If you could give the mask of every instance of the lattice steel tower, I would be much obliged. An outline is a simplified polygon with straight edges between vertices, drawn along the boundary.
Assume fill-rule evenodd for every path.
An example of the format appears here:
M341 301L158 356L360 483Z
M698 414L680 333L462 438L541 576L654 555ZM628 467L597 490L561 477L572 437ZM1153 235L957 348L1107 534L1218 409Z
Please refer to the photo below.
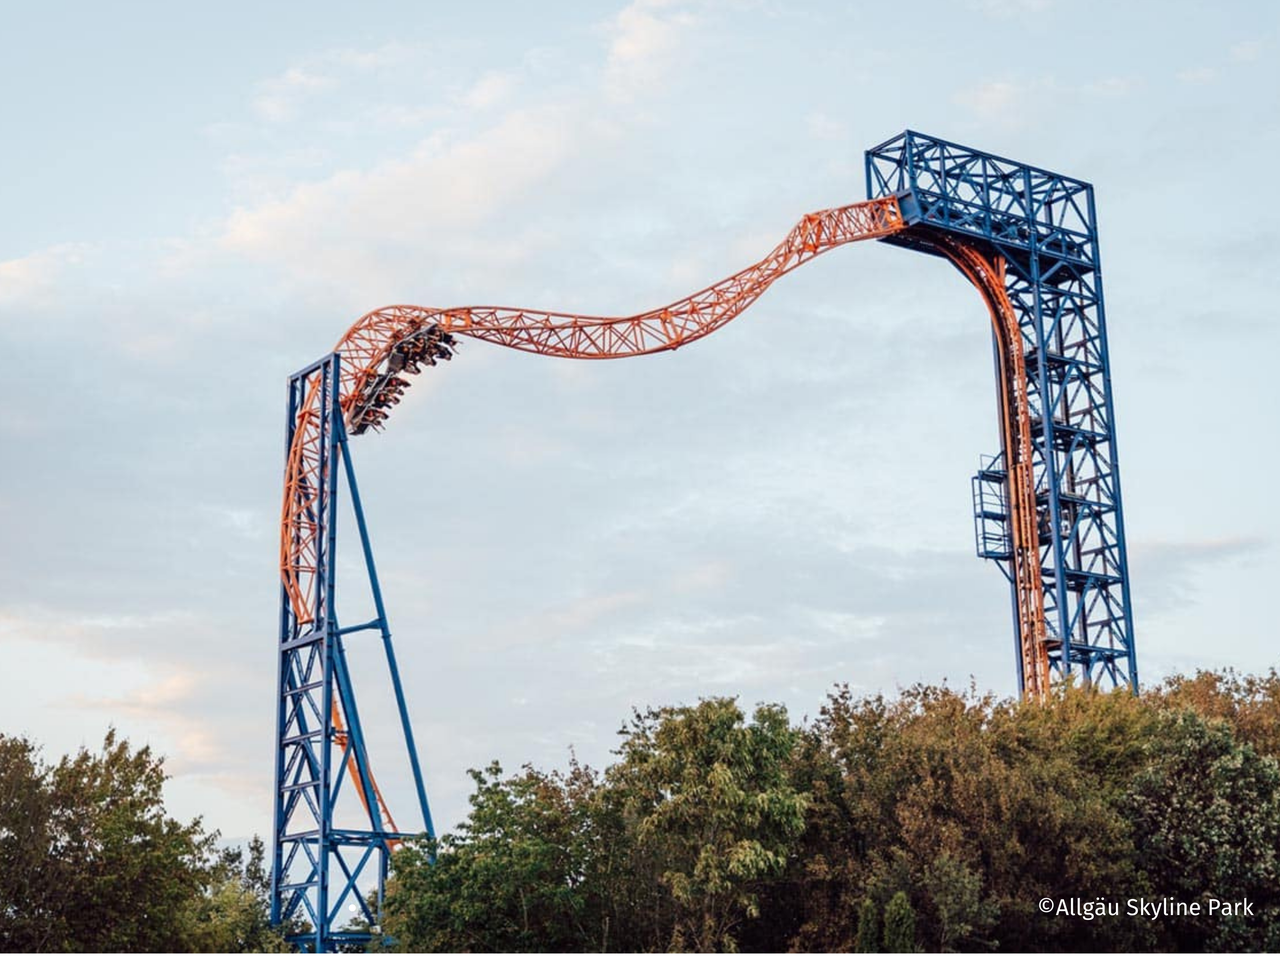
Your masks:
M1076 671L1088 682L1138 687L1093 187L1088 183L909 131L865 152L868 197L898 195L907 229L882 241L937 254L939 240L953 240L1005 262L1005 292L1017 315L1025 364L1025 390L1030 410L1040 578L1042 582L1050 669L1056 677ZM978 555L996 561L1013 583L1009 477L1004 453L986 460L973 480ZM1019 657L1019 687L1025 682ZM1015 595L1015 634L1019 614Z

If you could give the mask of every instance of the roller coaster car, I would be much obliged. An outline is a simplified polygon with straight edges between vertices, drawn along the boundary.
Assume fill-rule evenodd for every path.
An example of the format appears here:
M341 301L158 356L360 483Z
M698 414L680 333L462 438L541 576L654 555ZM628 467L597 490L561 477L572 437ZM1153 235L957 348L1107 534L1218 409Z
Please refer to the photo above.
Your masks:
M450 360L457 345L455 338L450 334L441 330L438 325L433 324L428 327L417 330L395 346L387 357L385 372L373 380L366 388L351 422L352 433L359 435L370 429L381 430L386 419L388 409L400 403L403 393L412 383L401 374L409 376L421 373L423 366L436 366L439 360Z

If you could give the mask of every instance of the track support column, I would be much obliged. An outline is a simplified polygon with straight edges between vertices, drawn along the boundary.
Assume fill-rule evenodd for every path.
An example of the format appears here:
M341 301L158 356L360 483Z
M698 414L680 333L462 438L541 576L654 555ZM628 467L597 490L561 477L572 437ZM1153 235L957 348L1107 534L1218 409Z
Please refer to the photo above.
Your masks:
M412 834L401 833L390 816L373 775L348 662L348 644L355 634L377 632L396 698L425 832L432 836L432 824L349 448L340 403L341 357L335 352L290 377L286 432L287 476L282 523L282 577L280 616L271 923L282 928L289 942L305 952L326 952L367 943L379 935L382 898L392 849ZM337 508L340 477L346 476L376 612L374 620L341 629L335 605Z

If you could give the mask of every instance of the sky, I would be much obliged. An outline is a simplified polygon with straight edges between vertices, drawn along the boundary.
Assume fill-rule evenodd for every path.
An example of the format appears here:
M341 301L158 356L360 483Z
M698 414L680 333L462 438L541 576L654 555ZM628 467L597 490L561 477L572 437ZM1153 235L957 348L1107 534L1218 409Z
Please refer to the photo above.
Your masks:
M0 124L8 134L0 162L0 445L0 731L40 741L48 758L100 741L108 725L166 755L169 811L239 838L271 832L280 508L286 376L327 352L356 317L383 304L499 305L628 315L681 297L762 257L805 212L863 199L862 150L910 128L1091 181L1096 187L1139 668L1144 683L1200 667L1262 672L1276 665L1274 617L1262 603L1280 577L1274 361L1280 342L1273 304L1278 232L1268 183L1280 151L1280 7L1267 2L1226 4L993 0L911 5L639 0L627 4L0 3ZM631 710L727 694L813 718L836 683L867 694L944 681L1013 695L1016 679L1007 583L974 555L969 476L998 445L988 323L980 298L942 261L866 242L831 253L782 280L734 324L677 353L615 362L560 361L468 342L454 361L418 378L383 434L359 437L352 447L437 827L448 830L467 814L468 767L606 765ZM377 649L353 639L350 653L376 773L403 826L413 828L411 792ZM369 618L350 516L342 516L338 611L347 623Z

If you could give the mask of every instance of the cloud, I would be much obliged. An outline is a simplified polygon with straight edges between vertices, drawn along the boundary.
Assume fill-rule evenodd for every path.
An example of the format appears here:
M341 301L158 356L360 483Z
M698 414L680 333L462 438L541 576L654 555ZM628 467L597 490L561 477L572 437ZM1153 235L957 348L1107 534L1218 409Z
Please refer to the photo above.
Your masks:
M87 613L41 605L12 604L0 610L0 642L36 642L69 646L78 653L106 662L128 661L147 651L156 639L191 633L198 619L194 613L171 611L138 613L109 610Z
M278 123L294 119L303 101L320 91L332 88L336 84L332 78L316 74L299 67L291 67L279 76L263 81L259 86L259 92L252 104L255 113L264 120Z
M1177 79L1182 82L1193 85L1205 85L1215 82L1219 76L1219 71L1214 67L1202 66L1181 71L1177 73Z
M984 82L956 93L952 96L952 102L968 109L981 119L989 121L1008 121L1017 116L1025 97L1025 87L1006 80L994 80Z
M806 125L811 136L818 140L829 141L840 141L847 140L850 136L849 126L846 122L837 120L822 112L816 111L806 117Z
M1048 11L1053 6L1053 0L971 0L970 6L987 16L999 19L1028 15L1037 15Z
M83 264L92 250L91 245L80 243L63 243L46 248L20 258L0 262L0 307L34 306L55 301L59 282L70 268Z
M35 687L7 692L2 711L20 718L5 717L5 729L22 730L27 722L38 724L41 739L57 752L72 749L77 742L94 744L108 723L139 745L149 743L166 757L165 767L180 791L200 791L195 781L211 783L239 802L251 797L254 805L263 794L267 772L255 751L244 752L238 745L263 739L266 731L255 707L266 699L273 678L256 673L247 679L242 665L249 661L226 636L234 629L186 614L104 612L86 615L49 607L0 608L0 650L9 662L34 663L40 658L53 658L62 678L58 691ZM187 809L208 812L207 798Z
M452 136L442 133L422 141L410 156L384 161L368 169L346 169L320 181L296 186L287 197L253 207L239 208L227 219L218 242L222 249L259 262L273 263L302 278L360 277L368 287L394 288L390 262L421 261L433 245L451 244L450 234L474 230L500 215L507 206L530 191L581 146L578 119L566 108L552 105L510 112L474 136ZM486 254L490 259L503 256L501 243L489 245ZM509 252L518 257L522 252L518 245Z
M209 721L212 713L209 681L207 677L179 668L163 675L159 680L134 687L121 697L72 696L69 703L76 708L110 715L115 722L130 721L130 725L161 731L176 748L166 759L166 771L175 776L205 771L217 773L239 767L229 743L223 741Z
M980 121L1001 126L1013 126L1024 122L1034 113L1029 109L1033 100L1040 101L1051 96L1056 99L1090 97L1118 98L1127 96L1144 88L1145 84L1141 77L1113 75L1078 84L1064 83L1051 76L1043 76L1033 79L995 79L984 81L958 91L951 96L951 103L969 110Z
M349 68L364 71L379 71L420 62L431 54L426 44L398 41L392 41L373 48L341 48L329 51L316 59L320 63Z
M652 603L652 597L643 591L633 589L583 597L551 606L539 611L495 624L482 641L487 647L524 643L529 637L552 643L566 635L576 634L595 629L629 611L633 612Z
M1133 585L1143 614L1157 616L1178 612L1197 604L1201 598L1200 579L1206 571L1217 566L1234 563L1265 551L1269 544L1264 538L1239 536L1175 542L1150 541L1130 544L1129 552Z
M1111 97L1125 96L1142 88L1144 84L1141 78L1117 76L1106 77L1086 84L1080 88L1083 92L1100 96Z
M665 0L635 0L604 26L605 58L595 77L572 92L554 86L537 102L511 106L513 94L542 68L528 56L511 67L485 70L453 93L412 103L363 102L358 122L329 118L326 129L347 134L373 126L391 130L430 129L412 148L375 156L372 162L346 166L317 179L287 182L287 170L238 155L227 168L235 177L243 200L213 231L212 241L189 243L168 262L179 270L224 257L275 267L282 278L301 283L312 297L331 302L327 292L338 285L353 304L398 297L396 289L442 288L429 271L434 251L446 249L455 268L449 277L464 286L471 270L479 280L531 261L545 245L538 229L514 207L526 201L537 205L539 187L571 165L606 161L641 119L639 111L618 112L620 100L632 105L662 86L676 66L676 55L696 17L682 5ZM335 86L358 90L352 71L368 71L417 61L423 51L396 46L367 53L356 50L331 51L309 58L262 85L253 109L266 120L281 121L295 116L305 98ZM327 157L301 148L293 172L306 175Z
M1229 56L1233 61L1242 62L1249 62L1257 60L1263 49L1263 43L1258 40L1250 40L1237 43L1230 47Z
M508 97L515 85L513 76L505 72L491 71L486 73L464 93L461 99L466 107L477 110L489 109Z
M672 0L636 0L617 14L608 27L608 33L611 39L606 59L604 89L610 99L621 102L628 102L636 99L644 92L653 88L671 68L688 29L697 23L697 18Z

